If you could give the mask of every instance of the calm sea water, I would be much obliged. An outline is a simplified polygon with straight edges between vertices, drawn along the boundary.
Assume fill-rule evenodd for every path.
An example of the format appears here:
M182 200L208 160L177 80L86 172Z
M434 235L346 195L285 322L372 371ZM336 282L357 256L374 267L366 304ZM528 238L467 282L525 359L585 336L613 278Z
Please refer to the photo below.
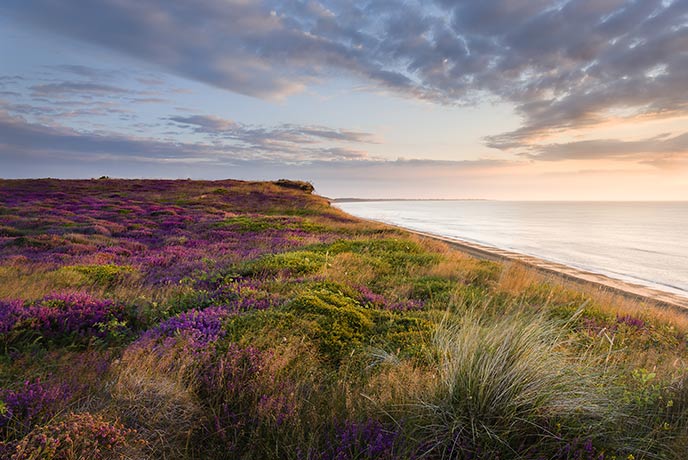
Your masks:
M338 207L353 215L442 236L451 237L530 255L593 272L675 293L688 297L688 202L509 202L487 201L381 201L368 202L336 203Z

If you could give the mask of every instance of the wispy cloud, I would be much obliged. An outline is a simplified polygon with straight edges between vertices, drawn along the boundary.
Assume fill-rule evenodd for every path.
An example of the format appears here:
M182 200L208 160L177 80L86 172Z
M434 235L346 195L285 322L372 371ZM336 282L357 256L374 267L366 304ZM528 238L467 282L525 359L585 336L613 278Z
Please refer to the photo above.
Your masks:
M108 96L117 96L134 93L133 91L114 86L88 82L70 81L65 82L53 83L35 85L31 87L31 93L32 97L51 98L77 97Z
M89 66L70 64L61 64L57 65L51 65L46 67L50 70L54 70L69 74L94 80L107 80L112 79L115 73L111 70L107 70Z
M75 161L90 161L107 158L117 158L148 162L183 162L202 161L220 164L231 164L236 161L267 161L294 164L358 160L374 161L365 150L338 145L337 142L355 142L366 133L352 133L349 139L336 139L334 144L328 134L339 135L340 131L292 125L286 127L254 129L228 123L230 131L220 130L220 125L214 124L215 132L223 135L214 143L211 138L204 142L188 142L137 137L115 133L77 130L61 126L51 126L28 122L23 118L0 110L0 158L4 161L18 157L59 158ZM206 120L202 116L198 119L191 117L192 120Z
M122 72L116 70L79 65L51 65L45 66L30 79L16 76L0 76L0 88L8 89L0 92L0 109L18 115L29 116L32 120L52 125L57 120L94 126L94 117L105 119L117 117L121 120L137 118L136 104L167 104L171 102L167 97L179 89L138 70Z
M688 132L677 136L663 135L645 139L632 141L626 141L614 139L600 139L557 144L540 145L532 149L531 153L525 154L531 158L550 161L573 159L602 159L633 160L660 166L664 166L677 161L684 162L688 160Z
M238 126L234 121L225 119L219 117L208 115L190 115L188 116L174 116L169 118L169 120L177 124L192 128L195 132L220 135L232 131Z
M243 141L255 145L271 142L285 142L305 145L325 141L335 141L353 143L376 143L374 135L370 133L339 129L333 129L321 126L288 124L284 124L269 128L252 126L215 116L207 115L192 115L188 116L173 116L168 119L180 126L191 129L194 133L201 133L223 138Z

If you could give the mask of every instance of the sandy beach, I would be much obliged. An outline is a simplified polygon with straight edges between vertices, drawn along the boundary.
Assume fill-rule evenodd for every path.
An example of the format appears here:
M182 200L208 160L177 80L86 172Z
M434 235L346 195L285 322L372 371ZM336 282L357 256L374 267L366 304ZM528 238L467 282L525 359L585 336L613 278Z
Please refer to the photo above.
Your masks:
M602 289L636 300L650 302L682 311L688 313L688 298L648 287L612 278L604 275L582 270L572 267L531 256L510 251L456 239L407 229L402 227L398 227L416 235L441 241L458 250L477 258L491 260L521 263L547 274L555 275L574 282L594 285Z

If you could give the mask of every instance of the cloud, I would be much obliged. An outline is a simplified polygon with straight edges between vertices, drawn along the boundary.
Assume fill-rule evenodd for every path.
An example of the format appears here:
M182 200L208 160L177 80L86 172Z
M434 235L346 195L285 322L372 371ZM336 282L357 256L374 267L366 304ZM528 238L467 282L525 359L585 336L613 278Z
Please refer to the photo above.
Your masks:
M0 76L0 109L16 114L29 116L35 121L51 124L57 119L64 121L70 119L75 123L92 127L97 124L92 118L100 116L102 120L126 117L130 119L137 118L139 114L133 106L137 104L168 104L172 102L166 96L179 90L160 79L156 79L149 73L143 73L137 70L122 71L79 65L46 65L30 79L14 76Z
M614 139L602 139L542 145L532 148L528 156L534 159L549 161L576 159L603 159L634 160L659 166L680 161L685 163L688 159L688 132L677 136L663 135L635 141L626 141Z
M398 94L448 104L468 104L491 97L512 103L524 121L520 129L486 138L486 145L502 150L522 149L552 135L595 125L617 110L630 116L656 117L688 114L688 2L681 0L443 0L321 1L169 0L103 0L95 3L72 0L6 0L0 10L37 27L108 48L159 67L165 71L242 94L264 98L282 98L320 80L347 74Z
M3 85L9 83L15 83L26 80L25 79L25 78L21 76L17 75L0 75L0 85Z
M273 180L285 177L313 181L319 193L331 196L417 196L421 197L442 196L477 196L495 189L491 182L502 183L514 166L512 162L484 160L474 161L391 160L371 159L363 152L341 146L308 148L296 152L282 151L279 146L280 153L233 145L171 142L147 138L104 133L81 132L65 128L51 127L28 122L22 118L0 111L0 177L52 177L75 178L107 176L118 177L221 179L227 177L256 180ZM491 184L476 187L488 177Z
M233 121L214 116L202 115L193 115L189 116L174 116L169 118L169 120L181 125L192 127L195 132L214 134L221 134L234 129L238 125Z
M56 70L65 73L87 78L93 80L97 79L101 80L113 78L113 71L101 69L89 66L69 64L61 64L59 65L46 66L51 70Z
M199 145L190 145L162 142L148 139L136 138L113 134L109 135L77 131L72 129L47 126L28 122L22 118L0 111L0 157L5 161L13 157L31 157L33 163L36 159L45 158L84 161L91 161L103 158L147 158L152 162L172 158L189 158L213 153L207 147Z
M384 171L403 170L408 177L418 177L441 170L484 171L513 166L514 162L496 160L450 161L406 159L388 160L368 156L366 152L341 146L324 145L305 147L277 141L271 143L267 137L258 147L231 143L186 143L109 133L83 131L28 122L23 118L0 110L0 160L4 163L24 162L28 165L38 165L44 162L62 162L66 165L76 166L81 162L96 163L104 161L118 161L142 164L191 164L195 162L224 167L242 165L253 170L258 165L268 165L276 171L281 167L297 168L301 166L333 171L343 168L362 177L373 178Z
M299 157L307 158L317 151L316 156L343 160L368 158L368 154L364 151L341 146L331 146L332 143L352 143L367 144L376 143L374 136L370 133L339 129L333 129L321 126L286 124L270 127L252 126L219 117L207 115L192 115L188 116L174 116L167 118L176 125L188 129L197 134L203 134L208 136L212 139L228 141L252 151L278 155L291 154L293 158L284 158L289 161Z
M444 161L409 159L387 160L356 156L355 150L338 147L319 147L305 153L285 152L272 154L222 143L188 143L109 133L76 130L33 123L0 110L0 177L51 177L74 178L108 176L119 177L222 179L226 177L255 180L273 180L285 177L313 181L318 192L327 196L390 197L422 198L443 197L529 199L540 198L543 187L559 192L549 198L569 199L596 199L600 190L608 190L608 196L619 199L648 198L647 192L658 198L685 196L686 189L685 175L658 174L656 168L647 168L629 177L624 174L612 181L609 173L571 173L549 177L530 169L530 161L483 160L469 161ZM684 142L670 137L663 137L670 142Z
M148 163L171 162L186 163L197 161L223 165L233 164L238 161L266 161L284 164L303 164L317 162L332 162L358 160L366 162L376 160L369 157L366 151L335 144L315 141L304 144L303 139L312 139L312 134L302 134L300 130L308 132L314 128L289 125L288 129L281 127L274 129L265 128L255 129L240 127L220 139L197 142L178 142L104 132L82 131L69 128L28 122L23 118L0 110L0 159L4 162L17 157L29 157L41 159L60 159L70 162L118 159ZM185 117L201 123L212 119L212 117ZM339 133L339 131L329 131L325 128L317 128L326 133Z
M43 84L35 85L31 87L32 97L51 98L77 97L106 96L113 96L129 94L133 93L133 91L114 86L87 82L67 81L67 82Z
M27 2L10 0L3 5L3 9L18 18L50 30L100 45L149 62L173 73L220 87L231 89L244 94L273 97L294 92L302 88L305 80L303 74L294 78L275 72L270 62L261 55L261 45L273 41L285 40L290 44L297 42L310 42L301 31L294 31L284 28L278 18L271 16L262 3L239 0L206 0L191 3L179 0L143 2L132 0L107 0L97 3L69 0L59 5L49 0L39 0Z

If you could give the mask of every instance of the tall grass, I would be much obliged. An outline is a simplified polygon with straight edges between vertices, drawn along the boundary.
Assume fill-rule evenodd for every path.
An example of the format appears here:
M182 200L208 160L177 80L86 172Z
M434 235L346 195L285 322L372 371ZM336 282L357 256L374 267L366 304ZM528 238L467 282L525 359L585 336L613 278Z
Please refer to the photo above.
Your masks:
M430 452L443 458L460 458L476 454L486 459L490 455L505 455L509 458L540 448L548 450L545 446L559 444L564 434L569 438L603 439L610 448L609 430L624 416L612 402L603 377L595 368L566 355L563 350L562 326L532 315L511 315L495 322L486 323L479 313L470 312L459 320L442 324L434 335L439 371L439 380L434 392L422 405L430 415L422 433Z
M113 410L119 416L130 426L135 428L141 437L147 441L147 449L150 453L149 458L174 459L186 457L192 449L191 442L192 436L199 432L205 416L193 392L192 384L193 378L189 375L194 365L192 356L170 356L152 352L143 348L136 348L128 351L114 367L110 385Z

